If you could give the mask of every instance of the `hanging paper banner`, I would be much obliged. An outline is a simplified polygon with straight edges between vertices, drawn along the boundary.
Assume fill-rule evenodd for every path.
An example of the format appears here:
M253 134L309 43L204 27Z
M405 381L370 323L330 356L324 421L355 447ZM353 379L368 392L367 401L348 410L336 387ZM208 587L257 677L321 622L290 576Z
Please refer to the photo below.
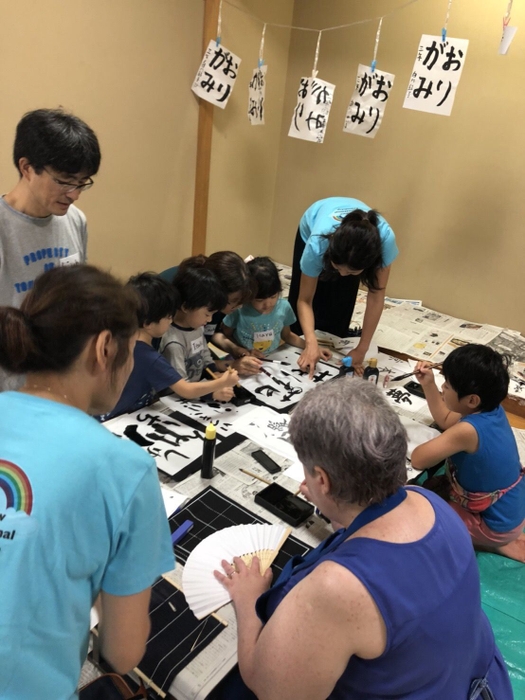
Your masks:
M352 133L370 138L374 138L381 124L382 120L394 81L395 75L378 70L374 70L370 67L360 64L357 71L356 86L348 107L345 119L343 131L347 133Z
M196 95L220 108L224 109L229 99L235 83L241 59L216 41L211 39L191 89Z
M265 125L264 112L264 107L266 80L267 65L262 65L254 70L249 86L248 118L249 118L251 125Z
M405 108L448 116L450 116L454 101L456 89L459 83L468 48L469 40L448 38L444 42L440 36L422 35L403 106Z
M303 77L300 81L297 104L292 119L288 136L313 142L322 143L324 139L327 123L332 103L335 85L313 77Z

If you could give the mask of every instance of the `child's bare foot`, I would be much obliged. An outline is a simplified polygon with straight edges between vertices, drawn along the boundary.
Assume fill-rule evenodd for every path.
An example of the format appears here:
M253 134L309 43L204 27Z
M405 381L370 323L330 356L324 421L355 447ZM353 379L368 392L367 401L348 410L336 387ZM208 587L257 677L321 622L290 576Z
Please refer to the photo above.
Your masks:
M519 538L503 546L495 548L496 552L511 559L516 560L525 564L525 533L522 533Z
M525 564L525 533L522 533L519 538L505 545L492 547L486 546L476 546L477 550L490 552L499 554L520 562Z

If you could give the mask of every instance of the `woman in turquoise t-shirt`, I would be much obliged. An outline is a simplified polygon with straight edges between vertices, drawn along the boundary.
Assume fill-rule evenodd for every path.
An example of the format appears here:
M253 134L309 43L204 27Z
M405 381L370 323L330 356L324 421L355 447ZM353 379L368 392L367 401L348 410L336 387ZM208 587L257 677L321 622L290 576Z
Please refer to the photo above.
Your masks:
M133 290L95 267L82 265L56 267L38 277L19 309L0 306L0 365L8 371L27 375L21 391L0 393L0 592L0 697L15 700L32 700L43 697L73 700L88 647L91 606L95 603L100 616L99 633L102 654L115 670L123 674L135 667L143 656L150 628L149 613L150 588L159 575L174 568L174 557L154 459L131 441L119 439L89 415L105 413L114 407L132 369L137 323L138 300Z
M392 263L398 254L394 232L382 216L357 199L342 197L334 197L318 201L310 206L301 219L295 242L289 301L299 320L291 329L298 334L304 333L306 345L298 364L313 375L320 353L314 330L319 329L344 338L347 334L360 282L369 290L360 343L350 354L359 373L382 312L386 288Z

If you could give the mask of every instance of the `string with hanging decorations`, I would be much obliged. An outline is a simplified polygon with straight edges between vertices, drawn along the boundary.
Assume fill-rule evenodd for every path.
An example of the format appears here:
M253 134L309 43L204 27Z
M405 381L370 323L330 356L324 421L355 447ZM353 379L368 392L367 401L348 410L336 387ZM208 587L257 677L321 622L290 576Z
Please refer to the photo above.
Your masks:
M224 0L228 5L260 22L263 26L259 50L258 66L254 68L248 88L248 118L252 126L265 124L265 95L268 67L264 60L264 44L267 27L318 33L311 76L301 77L297 93L297 102L292 115L288 136L321 144L324 140L336 85L319 78L317 69L323 33L334 31L378 21L372 59L369 66L359 64L354 88L346 113L343 126L343 132L373 139L382 124L388 100L394 85L394 74L377 69L378 49L384 20L421 0L410 0L382 16L320 29L266 22L229 0ZM404 108L450 117L466 58L469 40L448 37L448 26L453 0L447 0L445 20L440 35L422 34L403 103ZM236 82L241 59L221 43L223 0L220 0L216 39L209 42L191 89L200 98L222 109L226 107ZM499 48L499 54L506 54L517 31L510 23L513 0L508 0Z

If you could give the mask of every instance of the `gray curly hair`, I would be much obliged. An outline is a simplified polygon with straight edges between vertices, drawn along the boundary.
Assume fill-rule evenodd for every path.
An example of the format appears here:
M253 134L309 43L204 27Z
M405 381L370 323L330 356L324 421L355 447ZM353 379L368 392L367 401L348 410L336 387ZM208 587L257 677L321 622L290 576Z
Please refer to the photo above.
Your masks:
M393 493L406 481L407 436L405 430L396 414L386 401L381 391L371 383L359 379L341 378L317 387L306 394L293 412L289 427L291 440L304 467L312 474L315 465L323 468L331 480L331 496L337 501L366 505L380 502Z

